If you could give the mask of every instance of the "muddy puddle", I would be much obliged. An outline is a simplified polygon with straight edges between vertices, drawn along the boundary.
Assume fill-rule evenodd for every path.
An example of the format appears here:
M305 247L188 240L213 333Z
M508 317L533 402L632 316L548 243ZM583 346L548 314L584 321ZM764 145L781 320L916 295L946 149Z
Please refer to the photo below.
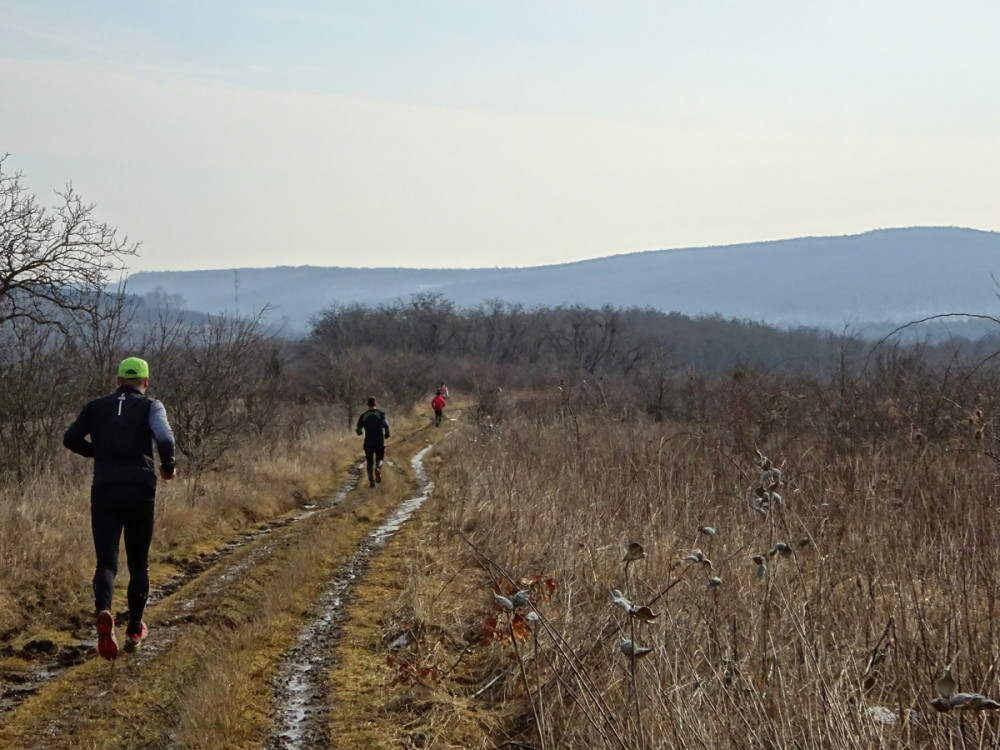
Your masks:
M295 645L283 660L275 686L278 707L274 721L275 729L267 745L270 749L291 750L297 748L331 747L334 743L329 735L329 713L333 699L327 676L335 664L335 652L347 614L346 607L352 585L362 579L372 559L430 495L434 487L423 466L423 458L433 446L427 446L410 460L417 480L417 495L401 503L380 526L363 541L336 573L326 592L317 603L311 624L301 632Z

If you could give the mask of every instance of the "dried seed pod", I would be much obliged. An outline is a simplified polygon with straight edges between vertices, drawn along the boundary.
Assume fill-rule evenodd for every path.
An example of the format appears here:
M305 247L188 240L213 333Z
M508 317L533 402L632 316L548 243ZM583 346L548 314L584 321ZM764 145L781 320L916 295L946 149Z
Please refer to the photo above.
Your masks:
M511 597L511 601L515 608L528 604L530 600L531 590L529 589L522 589L517 592Z
M641 647L635 646L631 640L622 638L620 641L620 649L625 656L639 658L649 654L653 649L649 647Z
M783 557L789 557L792 553L792 548L786 543L782 542L778 542L770 552L770 555L780 554Z
M979 693L957 693L948 700L951 708L961 710L995 710L1000 709L1000 702L994 701Z
M624 596L620 590L616 589L612 589L611 592L612 599L614 604L622 609L626 612L631 613L633 606L629 600Z
M771 468L762 472L760 478L761 487L770 488L776 487L780 483L781 473L779 469L775 468Z
M642 606L633 609L632 614L638 620L648 623L653 621L659 616L653 612L648 606Z
M945 668L935 684L939 696L946 699L950 699L955 694L957 687L952 671L951 666Z
M713 566L711 561L700 549L696 549L693 553L683 558L684 561L689 561L706 565L711 569Z
M645 558L647 554L640 543L635 542L631 542L628 546L623 562L631 562Z

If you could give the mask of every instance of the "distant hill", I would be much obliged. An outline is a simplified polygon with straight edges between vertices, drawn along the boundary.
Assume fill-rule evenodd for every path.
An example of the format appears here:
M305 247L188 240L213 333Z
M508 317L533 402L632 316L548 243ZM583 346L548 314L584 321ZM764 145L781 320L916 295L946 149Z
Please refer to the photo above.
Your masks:
M417 293L438 293L461 307L473 307L490 298L532 306L580 305L590 307L646 307L693 316L711 315L757 321L784 327L805 326L869 332L944 312L1000 316L1000 302L993 274L1000 276L1000 233L947 227L887 229L840 237L816 237L711 247L637 252L571 263L527 268L459 269L377 269L309 266L135 273L127 279L130 292L137 294L155 293L181 297L188 309L211 313L228 312L246 315L270 306L269 320L283 323L290 333L307 331L310 318L335 303L389 304Z

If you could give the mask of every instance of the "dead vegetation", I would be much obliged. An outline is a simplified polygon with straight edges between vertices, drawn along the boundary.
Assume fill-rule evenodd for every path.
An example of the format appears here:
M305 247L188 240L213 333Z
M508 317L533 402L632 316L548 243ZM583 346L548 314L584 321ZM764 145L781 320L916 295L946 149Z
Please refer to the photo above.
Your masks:
M976 390L967 404L952 399L950 429L928 427L905 399L865 399L851 410L810 393L741 378L717 383L703 397L700 421L654 421L611 391L561 387L490 394L490 416L477 409L425 459L437 490L357 587L331 679L330 732L341 746L378 748L611 747L977 747L997 744L996 597L997 544L993 403ZM339 553L327 534L288 547L245 579L243 592L212 601L200 635L161 657L168 670L151 685L148 701L160 709L133 739L169 736L177 747L262 747L271 721L274 663L293 637ZM286 453L249 457L255 480L206 489L203 503L164 502L157 557L161 580L182 561L224 540L251 519L270 518L310 502L324 482L345 468L351 445L317 435ZM11 630L8 674L31 662L23 646L44 636L42 613L65 592L78 598L61 615L85 630L90 559L86 545L57 581L22 608L38 624ZM80 535L78 519L24 499L7 505L12 528ZM100 679L96 662L35 706L50 706ZM21 738L38 726L21 713L0 737ZM351 523L374 523L380 511L363 504L350 512ZM31 560L28 548L6 540L10 560ZM957 686L946 695L937 680L949 664ZM281 496L293 476L299 489Z
M997 478L991 397L973 394L971 403L950 403L952 430L921 425L917 404L889 397L845 420L807 394L784 391L772 383L738 380L716 386L700 423L651 422L625 401L582 390L568 398L562 389L500 396L504 420L467 426L459 439L442 443L437 496L425 510L419 546L411 548L409 582L397 597L384 635L406 634L405 645L380 645L397 731L393 740L410 746L451 747L436 728L473 709L486 710L496 721L480 723L493 736L469 747L676 747L980 747L1000 742L993 700L999 697L997 633ZM942 700L934 680L951 663L961 692L979 697ZM518 590L531 592L528 605L509 607Z

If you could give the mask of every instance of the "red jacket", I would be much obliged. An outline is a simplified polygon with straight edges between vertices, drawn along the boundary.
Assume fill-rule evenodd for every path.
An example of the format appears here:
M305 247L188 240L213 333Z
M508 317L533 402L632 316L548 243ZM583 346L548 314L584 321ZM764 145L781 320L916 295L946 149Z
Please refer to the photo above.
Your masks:
M439 394L434 397L431 402L432 408L436 411L440 411L444 409L446 404L446 400Z

